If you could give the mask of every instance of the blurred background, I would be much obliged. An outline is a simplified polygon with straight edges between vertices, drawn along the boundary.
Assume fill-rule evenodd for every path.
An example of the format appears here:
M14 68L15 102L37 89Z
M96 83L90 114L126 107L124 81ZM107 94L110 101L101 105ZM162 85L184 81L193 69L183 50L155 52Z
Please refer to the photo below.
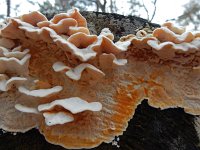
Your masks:
M49 14L54 14L60 12L65 12L73 7L77 7L81 11L95 11L102 12L115 13L123 15L128 15L137 16L146 19L150 22L161 24L167 21L170 21L182 26L187 26L187 29L192 30L200 30L200 0L0 0L0 21L7 17L13 17L36 10L42 11L41 12L46 15Z

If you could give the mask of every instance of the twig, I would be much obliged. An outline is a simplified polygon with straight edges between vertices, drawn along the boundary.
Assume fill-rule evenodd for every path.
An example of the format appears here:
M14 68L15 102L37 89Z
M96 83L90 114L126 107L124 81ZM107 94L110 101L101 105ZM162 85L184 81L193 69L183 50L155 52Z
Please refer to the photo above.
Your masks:
M142 5L145 10L147 14L147 19L149 22L149 13L147 7L145 5L143 0L142 1Z
M154 9L151 19L148 21L151 22L152 21L155 15L157 8L156 6L157 0L154 0L153 5L154 3Z

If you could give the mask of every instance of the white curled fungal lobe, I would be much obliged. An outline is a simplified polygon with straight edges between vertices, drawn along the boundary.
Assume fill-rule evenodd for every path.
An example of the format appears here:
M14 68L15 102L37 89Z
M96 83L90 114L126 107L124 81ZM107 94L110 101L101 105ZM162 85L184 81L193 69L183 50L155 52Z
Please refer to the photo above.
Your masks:
M38 110L40 111L44 111L49 110L56 106L61 106L72 113L73 114L79 113L87 110L94 111L99 111L103 108L102 107L101 103L97 102L93 102L89 103L86 101L80 98L76 97L72 97L72 98L57 100L54 101L48 104L42 104L38 106Z
M79 80L81 79L81 75L84 70L87 70L88 75L86 76L91 76L92 79L92 77L95 78L102 78L105 74L103 72L92 65L90 64L88 64L84 63L79 65L73 69L71 69L65 73L66 75L67 76L73 80Z
M44 118L45 116L45 121L48 126L50 126L60 124L64 124L70 122L71 122L75 119L71 116L66 114L67 113L61 112L55 113L51 113L45 112L47 113L43 113Z
M43 89L33 90L29 90L22 86L21 86L18 88L19 92L20 92L27 95L37 97L45 97L50 95L53 94L60 92L63 88L60 86L56 86L52 88L48 89Z

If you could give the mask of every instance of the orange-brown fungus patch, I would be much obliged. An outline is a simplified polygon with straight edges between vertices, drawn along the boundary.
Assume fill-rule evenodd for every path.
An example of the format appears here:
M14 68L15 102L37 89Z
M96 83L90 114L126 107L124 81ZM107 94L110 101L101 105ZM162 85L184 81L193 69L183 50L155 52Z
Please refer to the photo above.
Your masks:
M47 21L47 19L44 15L37 11L35 11L28 14L25 14L21 16L22 21L26 22L34 26L38 25L36 24L43 21Z
M112 140L115 135L121 135L122 133L128 125L127 120L131 119L134 113L135 109L142 99L141 98L143 94L143 90L135 90L129 91L129 88L123 87L119 88L118 86L118 91L114 91L113 95L109 101L105 99L105 96L99 99L103 105L103 110L97 113L86 112L74 115L75 121L64 125L48 127L43 123L40 128L41 131L49 142L56 143L65 147L74 149L75 148L79 148L79 149L87 147L87 148L91 148L102 143L104 141L108 142ZM104 84L106 89L109 86ZM110 93L105 91L106 95ZM76 132L76 134L73 133Z
M1 37L8 40L13 43L12 48L16 45L22 46L21 51L10 59L7 54L12 55L5 42L1 45L7 53L0 57L0 69L2 76L9 80L19 76L26 80L20 85L13 83L14 88L2 91L0 95L0 114L0 127L9 131L17 131L24 132L34 127L38 127L40 131L45 137L47 141L71 149L92 148L97 146L104 142L109 143L117 136L122 135L126 129L129 121L133 116L137 107L143 99L148 99L149 105L158 108L164 109L168 108L181 107L187 112L196 115L200 115L200 72L199 68L200 64L200 42L199 33L185 32L184 29L176 27L172 24L168 23L150 33L144 30L138 31L137 35L130 35L121 38L121 40L115 43L113 41L114 36L108 28L103 29L100 35L90 35L86 20L76 8L66 13L62 13L54 16L52 20L48 21L45 16L38 12L34 12L24 15L20 18L16 19L11 19L7 26L1 30ZM59 118L65 118L65 122L56 119ZM53 102L53 108L48 108ZM20 54L27 49L24 55ZM52 120L53 117L53 123L45 119ZM7 85L2 85L1 90ZM3 77L0 82L4 83ZM25 56L19 59L19 56ZM42 107L48 109L39 109ZM64 105L70 106L65 108ZM88 105L92 103L96 105Z
M84 33L89 35L90 33L89 29L84 27L70 27L70 31L69 29L68 34L70 36L74 34L79 32Z
M51 24L53 23L49 21L40 21L42 22L38 22L37 25L39 28L45 27L49 27L50 23Z
M43 46L42 42L41 44L37 43L39 44L33 45L30 47L30 51L31 57L29 64L29 74L32 76L37 78L38 79L46 82L53 86L58 85L63 85L63 81L59 80L58 75L59 77L59 74L53 71L52 66L56 61L61 61L66 62L66 57L63 51L60 51L60 50L56 48L55 50L54 45L49 45L49 47Z
M88 35L84 33L77 33L68 38L68 41L73 44L78 48L85 48L92 44L93 43L97 41L97 36L95 35Z
M61 20L67 18L71 18L75 19L78 23L78 26L81 27L87 27L87 22L85 18L81 15L77 9L73 9L72 11L71 9L71 13L69 10L69 13L63 13L55 15L51 21L56 24Z
M69 27L72 26L77 26L77 21L74 19L70 18L66 18L61 20L56 24L50 24L49 27L51 28L59 34L60 34L63 33L61 34L68 33Z

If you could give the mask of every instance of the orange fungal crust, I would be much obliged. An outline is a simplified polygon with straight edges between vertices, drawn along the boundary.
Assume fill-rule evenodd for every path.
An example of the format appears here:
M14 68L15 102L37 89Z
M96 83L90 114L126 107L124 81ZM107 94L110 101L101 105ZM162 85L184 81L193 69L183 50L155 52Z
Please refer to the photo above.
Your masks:
M8 24L0 30L0 105L5 107L0 107L0 128L8 131L17 132L24 132L36 127L39 129L40 133L44 135L47 141L71 149L93 148L99 145L103 142L109 143L117 136L122 135L128 125L129 120L134 116L135 110L142 100L147 99L149 104L154 107L162 109L181 107L188 113L196 115L200 115L200 56L200 33L186 32L184 28L175 27L172 23L165 23L162 27L155 29L152 33L148 33L144 30L140 30L134 35L128 35L121 38L117 43L113 42L114 36L108 28L103 29L100 35L90 35L86 20L76 8L68 12L55 15L51 20L47 20L45 16L36 11L22 16L18 18L11 18Z

